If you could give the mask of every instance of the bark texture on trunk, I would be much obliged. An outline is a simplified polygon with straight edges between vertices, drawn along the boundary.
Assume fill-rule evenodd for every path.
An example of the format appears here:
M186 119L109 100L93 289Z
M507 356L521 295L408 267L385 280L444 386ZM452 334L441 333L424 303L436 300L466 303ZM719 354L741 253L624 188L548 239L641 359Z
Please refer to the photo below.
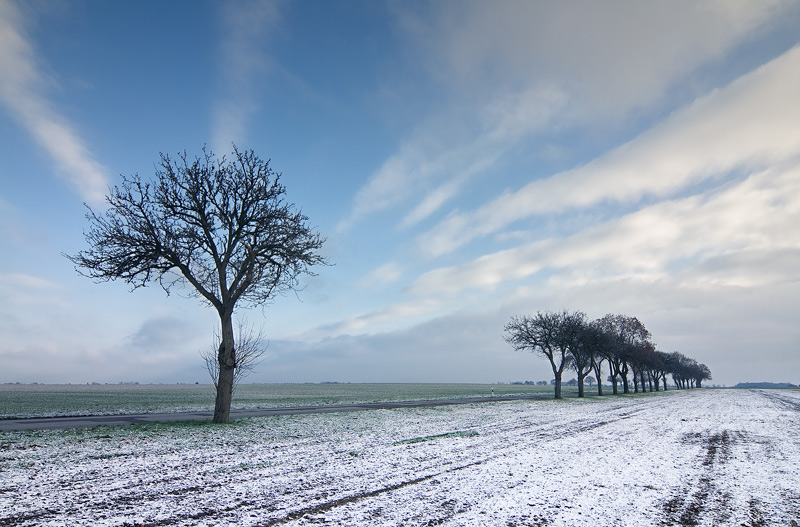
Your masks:
M627 378L628 371L627 367L623 370L622 368L620 371L623 387L623 393L626 394L630 393L628 377Z
M213 420L214 423L228 423L230 418L230 413L234 381L234 374L236 365L235 348L232 319L232 314L226 314L221 316L221 321L222 329L221 333L222 339L218 356L219 368L216 399Z
M602 363L598 363L593 368L598 387L598 395L601 396L603 395L602 378Z

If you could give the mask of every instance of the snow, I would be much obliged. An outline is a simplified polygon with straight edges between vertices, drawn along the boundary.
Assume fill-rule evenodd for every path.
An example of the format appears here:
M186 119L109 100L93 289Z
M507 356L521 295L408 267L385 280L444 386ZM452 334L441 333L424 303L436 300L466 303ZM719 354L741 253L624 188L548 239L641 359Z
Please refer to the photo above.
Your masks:
M255 418L223 427L180 423L64 431L0 433L0 525L289 525L444 525L448 526L701 525L723 526L800 525L800 390L693 390L630 396L544 401L522 401L413 409Z

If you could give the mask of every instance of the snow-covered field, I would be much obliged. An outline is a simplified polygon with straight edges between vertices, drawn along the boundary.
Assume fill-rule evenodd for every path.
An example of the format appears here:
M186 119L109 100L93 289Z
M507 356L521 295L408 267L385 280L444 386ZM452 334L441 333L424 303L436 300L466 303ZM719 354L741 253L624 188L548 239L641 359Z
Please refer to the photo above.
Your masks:
M630 396L558 401L530 401L351 413L255 418L224 427L183 423L65 431L0 433L0 525L299 525L604 526L728 525L733 526L800 526L800 391L697 390Z

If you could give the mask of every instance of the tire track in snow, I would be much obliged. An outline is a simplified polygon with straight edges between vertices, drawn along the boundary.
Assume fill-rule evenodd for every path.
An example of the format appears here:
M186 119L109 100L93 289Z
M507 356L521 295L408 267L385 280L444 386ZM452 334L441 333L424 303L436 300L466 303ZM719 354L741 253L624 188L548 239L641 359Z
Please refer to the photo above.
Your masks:
M302 518L307 515L322 513L341 506L353 503L369 498L378 496L382 494L395 491L409 486L418 484L446 474L461 470L484 463L487 460L482 460L446 470L438 473L424 476L411 480L398 483L374 490L340 498L294 511L281 518L278 518L259 525L262 527L269 527L282 524L298 519Z
M519 446L517 439L526 436L535 435L537 442L557 441L565 436L585 433L617 421L635 416L646 409L651 411L668 405L665 401L644 400L638 401L640 408L630 409L630 403L617 405L610 408L603 408L591 418L583 418L566 421L555 419L546 425L546 429L530 430L540 424L529 420L507 420L507 426L498 427L496 423L485 427L484 433L504 438L505 447L481 459L434 473L378 488L373 490L318 503L292 511L282 517L259 524L259 527L269 527L283 524L309 516L326 512L371 498L423 483L495 460L505 457L510 449L515 451ZM465 453L486 448L476 442L461 449ZM431 525L442 523L454 515L455 511L451 510L446 517L437 518ZM483 427L475 427L470 430L479 430ZM434 465L438 459L432 458ZM468 459L474 456L464 455Z
M713 509L708 512L724 515L728 499L716 489L714 482L714 470L717 463L724 464L730 454L730 446L732 442L732 434L726 430L706 437L701 434L691 434L686 438L687 442L700 441L705 450L701 464L704 470L696 483L683 488L663 505L666 516L663 526L695 526L699 524L708 509L711 498L716 498ZM719 517L715 520L725 520Z
M756 393L774 403L778 406L793 411L800 412L800 400L783 394L778 394L773 391L757 390L751 390L751 392Z
M578 437L610 424L648 412L661 412L672 405L668 397L625 398L615 401L606 399L564 402L572 409L579 404L592 411L589 415L562 415L560 403L540 411L530 413L524 410L498 420L469 420L458 423L459 429L477 431L479 436L467 441L441 441L393 447L385 434L379 437L386 443L370 446L364 445L366 460L344 479L328 465L347 465L350 446L333 441L330 435L299 437L269 443L269 450L248 450L247 467L211 464L209 470L196 471L192 466L203 466L206 458L201 450L182 451L179 457L166 456L156 472L144 456L126 457L126 471L105 472L96 464L91 472L73 472L57 486L73 493L68 501L58 500L56 508L40 509L38 519L20 518L19 526L81 516L81 510L91 510L95 518L117 518L117 525L148 525L152 527L177 524L191 525L213 521L225 521L235 515L257 517L260 525L277 525L388 495L401 490L419 488L435 483L437 477L448 477L473 467L517 453L520 448L532 448L570 436ZM122 511L145 511L150 501L168 504L168 509L130 523L133 517ZM434 525L462 511L442 506L437 509L436 519L426 515L416 524L431 520ZM78 494L72 490L78 483L103 489L102 496L90 491ZM422 434L439 425L437 419L426 419ZM232 492L216 494L232 484L243 490L242 495ZM392 415L391 420L413 420L415 414ZM230 455L237 451L236 443L217 454ZM285 463L292 458L303 458L303 464ZM247 494L247 488L257 489L256 494ZM286 483L274 483L274 478L282 478ZM233 456L236 463L242 463L242 457ZM458 421L444 420L448 427ZM437 507L442 501L437 494Z

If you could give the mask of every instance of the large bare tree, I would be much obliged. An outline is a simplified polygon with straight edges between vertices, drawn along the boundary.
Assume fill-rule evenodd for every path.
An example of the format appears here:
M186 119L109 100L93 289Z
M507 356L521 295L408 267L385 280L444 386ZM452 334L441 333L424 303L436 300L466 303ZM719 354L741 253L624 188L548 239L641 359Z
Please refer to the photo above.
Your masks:
M144 180L137 175L123 178L121 186L112 188L106 199L108 208L100 214L88 206L87 218L91 225L85 236L90 248L75 255L67 255L81 274L99 281L122 280L137 288L156 281L167 293L177 285L213 307L220 316L221 342L218 349L218 373L214 423L228 423L237 362L232 317L236 307L265 305L277 295L299 288L301 275L313 275L310 267L328 262L318 253L325 241L308 223L308 217L284 200L285 188L280 182L280 176L252 151L240 151L234 146L231 159L218 158L204 148L202 156L190 159L184 151L176 160L162 153L153 180Z
M560 312L540 311L533 316L528 315L512 317L511 321L504 327L505 333L504 339L517 351L528 351L540 354L549 360L555 381L554 399L562 399L562 376L564 371L571 363L570 347L576 345L586 315L581 312L569 313L566 309Z

